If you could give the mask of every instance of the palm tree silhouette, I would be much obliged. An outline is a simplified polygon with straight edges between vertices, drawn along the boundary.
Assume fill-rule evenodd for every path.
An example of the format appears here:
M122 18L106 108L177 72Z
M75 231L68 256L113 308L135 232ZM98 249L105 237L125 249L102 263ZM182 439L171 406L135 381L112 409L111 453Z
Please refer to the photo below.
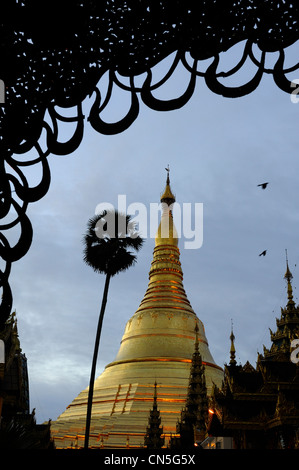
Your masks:
M83 240L84 244L84 260L86 264L93 268L94 272L105 274L106 276L101 308L98 323L95 342L91 372L89 389L87 410L84 448L88 450L89 440L89 435L94 384L97 358L103 321L107 300L110 278L118 273L126 270L136 262L137 258L135 254L130 251L131 248L137 252L143 244L143 240L135 229L135 225L132 221L131 216L118 213L118 211L111 210L109 211L104 211L100 214L95 216L88 221L86 233Z

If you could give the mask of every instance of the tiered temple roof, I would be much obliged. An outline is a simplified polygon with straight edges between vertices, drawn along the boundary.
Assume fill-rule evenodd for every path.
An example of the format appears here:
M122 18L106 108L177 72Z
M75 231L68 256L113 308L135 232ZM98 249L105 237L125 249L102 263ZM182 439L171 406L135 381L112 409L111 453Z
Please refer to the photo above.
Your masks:
M234 335L231 335L231 357L229 365L225 365L223 387L215 386L212 394L214 413L209 428L210 435L217 436L229 436L233 437L235 449L273 449L286 448L290 449L299 448L299 364L291 360L292 346L292 341L299 337L299 309L294 302L291 282L292 276L287 261L287 267L285 278L287 282L288 300L286 307L281 309L281 318L276 320L277 328L276 333L270 330L271 346L268 350L264 345L264 354L258 354L256 368L248 362L244 365L237 365L235 358Z

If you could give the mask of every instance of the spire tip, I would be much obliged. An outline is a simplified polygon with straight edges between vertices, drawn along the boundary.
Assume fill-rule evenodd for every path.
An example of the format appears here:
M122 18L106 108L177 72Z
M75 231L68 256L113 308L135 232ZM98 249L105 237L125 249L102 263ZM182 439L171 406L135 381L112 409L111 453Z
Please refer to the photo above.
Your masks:
M230 365L236 365L235 354L235 348L234 343L235 337L233 331L233 322L231 319L231 333L230 338L231 342L230 355Z
M166 187L162 196L161 197L161 202L165 202L169 205L173 204L175 201L175 197L172 192L170 186L170 180L169 175L170 171L169 164L168 165L165 169L167 172Z

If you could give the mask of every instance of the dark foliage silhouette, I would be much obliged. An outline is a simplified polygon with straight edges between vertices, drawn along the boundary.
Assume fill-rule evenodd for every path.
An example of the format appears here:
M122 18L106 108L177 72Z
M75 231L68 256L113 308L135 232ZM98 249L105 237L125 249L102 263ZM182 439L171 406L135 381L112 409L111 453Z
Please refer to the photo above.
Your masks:
M95 375L96 365L103 321L107 300L109 285L111 277L130 268L137 260L136 252L143 246L143 240L137 232L130 216L119 213L116 211L103 211L100 215L96 215L88 221L86 233L84 237L84 262L96 272L106 275L102 302L96 335L90 380L86 419L85 442L84 446L87 450L89 443L89 434L91 418L92 403Z

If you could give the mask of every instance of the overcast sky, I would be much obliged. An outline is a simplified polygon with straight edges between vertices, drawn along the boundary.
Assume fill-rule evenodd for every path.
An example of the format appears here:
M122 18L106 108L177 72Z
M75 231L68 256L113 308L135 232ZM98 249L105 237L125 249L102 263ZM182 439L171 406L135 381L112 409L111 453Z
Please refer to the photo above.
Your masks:
M194 96L182 109L167 113L152 111L142 104L139 116L133 125L124 133L114 136L98 135L86 121L84 139L77 151L65 157L50 155L49 160L52 177L50 190L42 200L30 205L28 212L34 231L32 246L26 256L14 264L10 280L13 293L22 350L27 355L30 386L30 409L36 408L37 421L55 420L81 391L88 386L96 328L105 277L97 274L84 264L82 239L88 219L94 214L97 203L108 202L117 207L118 195L126 195L127 203L140 202L149 207L150 203L158 203L165 185L166 175L165 167L169 164L171 185L178 203L203 203L203 246L198 249L184 249L184 239L179 242L185 290L193 308L204 324L211 353L218 365L223 366L229 359L231 320L234 328L237 361L243 364L248 360L255 366L258 351L263 353L263 345L270 346L269 328L276 330L275 318L280 316L280 307L286 305L286 285L283 278L286 269L285 250L288 249L289 265L293 275L294 296L297 303L299 249L298 244L299 222L299 104L291 102L290 96L278 89L270 76L265 76L257 90L245 98L227 99L211 93L202 79L198 79ZM134 267L111 280L99 356L97 376L117 354L126 323L137 309L146 290L155 241L148 236ZM164 98L176 97L187 85L188 75L181 70L160 96ZM117 94L111 114L119 119L128 99ZM39 167L28 171L28 177L33 185L40 179ZM265 191L256 185L266 181L270 183ZM231 60L235 61L240 50L236 48ZM85 115L93 99L85 102ZM249 66L244 76L248 79L252 70ZM241 74L233 83L243 83ZM277 58L277 54L270 54L269 62ZM268 250L265 258L258 255L264 250ZM70 132L66 128L62 134L62 139Z

